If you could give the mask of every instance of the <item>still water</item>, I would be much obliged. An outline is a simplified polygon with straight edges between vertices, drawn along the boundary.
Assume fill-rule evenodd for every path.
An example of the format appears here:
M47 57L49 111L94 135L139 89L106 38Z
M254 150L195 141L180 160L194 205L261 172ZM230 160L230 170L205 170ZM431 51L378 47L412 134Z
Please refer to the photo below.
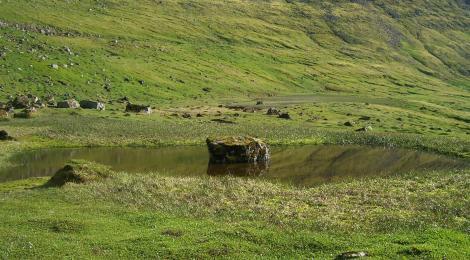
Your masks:
M136 148L93 148L40 150L24 153L12 158L13 167L0 169L0 182L35 177L52 175L66 164L69 159L82 159L97 162L109 166L116 171L137 172L158 172L164 175L179 176L202 176L231 174L237 176L249 176L283 182L301 186L312 186L317 184L350 178L354 178L402 173L427 169L453 169L470 167L470 162L463 160L418 151L357 146L299 146L273 147L271 161L267 164L208 165L209 157L206 146L189 146L187 147Z

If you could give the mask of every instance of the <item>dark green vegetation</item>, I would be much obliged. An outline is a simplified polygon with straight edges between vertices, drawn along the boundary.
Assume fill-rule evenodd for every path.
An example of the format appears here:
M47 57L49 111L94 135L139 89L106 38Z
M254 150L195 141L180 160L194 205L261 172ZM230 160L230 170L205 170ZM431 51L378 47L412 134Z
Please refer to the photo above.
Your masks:
M31 149L50 147L202 144L207 136L245 134L265 138L271 144L361 144L420 149L468 158L470 154L470 56L470 14L468 0L427 1L357 0L222 1L88 0L0 0L0 103L10 95L30 93L40 96L51 94L59 101L70 97L104 101L107 111L41 109L30 118L0 118L0 130L5 130L16 140L0 142L0 167L6 167L12 154ZM111 178L81 185L68 184L61 188L41 188L47 180L37 179L0 184L0 256L8 258L93 257L252 257L331 258L348 250L363 250L378 258L403 257L469 259L469 171L420 173L331 184L308 189L298 189L260 181L229 178L166 178L157 174L143 175L116 174ZM155 106L155 113L149 116L124 114L124 105L115 101L125 95L133 102ZM265 115L270 105L290 114L291 120ZM244 112L217 105L235 104L250 108ZM257 99L265 103L254 107L262 110L250 113ZM368 126L373 127L371 132L354 132Z

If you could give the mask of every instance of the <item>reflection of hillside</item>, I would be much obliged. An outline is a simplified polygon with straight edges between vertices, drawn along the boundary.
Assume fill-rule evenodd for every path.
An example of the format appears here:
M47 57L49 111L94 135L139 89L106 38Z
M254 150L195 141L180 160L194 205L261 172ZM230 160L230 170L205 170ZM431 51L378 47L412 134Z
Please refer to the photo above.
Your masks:
M465 167L465 162L456 160L433 154L419 152L407 150L376 148L367 148L356 146L321 146L313 147L300 147L293 150L287 150L279 151L273 156L272 165L269 173L271 177L281 179L289 180L294 183L308 186L317 183L345 178L350 178L368 176L383 175L393 173L401 173L413 170L426 169L443 169L457 167Z
M208 165L209 156L206 147L202 146L196 147L133 148L95 148L47 150L30 152L16 157L15 162L20 166L9 169L0 172L0 181L31 177L52 175L70 159L80 159L92 161L111 166L114 170L132 172L159 172L166 175L181 176L194 176L223 175L229 173L235 176L259 176L263 178L275 179L285 182L292 182L299 185L309 186L327 181L332 181L344 178L348 178L405 172L412 170L426 169L440 169L456 167L465 167L466 162L452 159L432 154L406 150L394 150L355 146L310 146L274 147L269 168L245 164L229 165Z

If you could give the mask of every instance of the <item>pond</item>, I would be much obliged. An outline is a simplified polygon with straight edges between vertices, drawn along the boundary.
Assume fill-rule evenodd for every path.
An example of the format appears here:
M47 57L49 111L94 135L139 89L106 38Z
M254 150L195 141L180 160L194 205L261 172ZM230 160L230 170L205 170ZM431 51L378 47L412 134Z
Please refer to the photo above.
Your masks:
M268 164L260 164L208 165L209 155L205 146L166 147L158 148L92 148L40 150L23 153L12 158L13 167L0 169L0 182L43 176L51 176L71 159L82 159L96 162L110 166L116 171L137 172L158 172L163 175L176 176L202 176L231 174L238 176L249 176L302 186L312 186L317 184L351 178L385 175L430 169L434 170L464 168L470 166L469 161L447 157L430 153L408 150L358 146L288 146L272 147L272 158Z

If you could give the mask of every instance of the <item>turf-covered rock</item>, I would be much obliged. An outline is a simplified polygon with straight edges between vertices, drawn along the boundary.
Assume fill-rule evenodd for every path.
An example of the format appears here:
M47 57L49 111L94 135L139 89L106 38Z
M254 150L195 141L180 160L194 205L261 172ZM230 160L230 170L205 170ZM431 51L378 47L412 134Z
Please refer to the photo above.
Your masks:
M128 103L126 106L126 112L132 112L137 113L150 114L152 113L152 109L150 106L144 105L140 105Z
M234 136L236 137L209 138L206 141L210 155L210 163L249 163L268 161L270 157L270 153L269 146L265 142L260 139L246 136Z
M13 116L15 118L29 119L32 118L37 111L35 107L29 107L31 108L26 108L24 109L20 112L14 113Z
M71 99L63 101L57 103L57 108L70 108L75 109L80 108L80 106L79 102L74 99Z
M62 186L68 183L75 183L79 184L91 182L106 178L110 176L112 172L108 167L96 163L85 161L75 160L68 163L65 167L61 169L47 182L46 186Z
M105 104L101 102L87 100L83 100L81 101L80 102L80 107L81 107L85 109L92 109L101 110L105 110Z

